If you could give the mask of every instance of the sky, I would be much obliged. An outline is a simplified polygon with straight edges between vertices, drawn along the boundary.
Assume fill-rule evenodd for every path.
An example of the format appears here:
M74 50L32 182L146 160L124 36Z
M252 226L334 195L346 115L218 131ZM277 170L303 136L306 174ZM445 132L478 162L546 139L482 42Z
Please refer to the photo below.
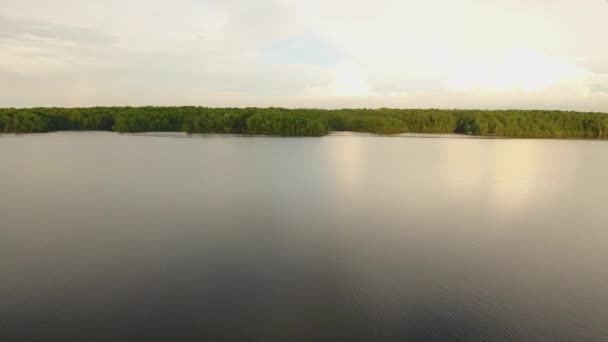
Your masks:
M0 107L128 105L173 105L344 108L349 107L527 109L558 109L608 112L608 0L602 0L268 0L0 0Z

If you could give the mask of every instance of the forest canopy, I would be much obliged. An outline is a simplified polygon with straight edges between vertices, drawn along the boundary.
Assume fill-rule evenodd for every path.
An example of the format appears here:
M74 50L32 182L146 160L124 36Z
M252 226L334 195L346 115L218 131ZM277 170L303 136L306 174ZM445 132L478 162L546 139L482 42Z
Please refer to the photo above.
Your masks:
M214 108L189 106L191 107L101 107L79 108L0 108L0 133L34 133L70 130L95 130L125 132L161 132L259 134L283 136L321 136L333 131L351 131L381 134L414 133L453 133L483 136L551 138L608 138L608 114L602 113L535 110L455 110L433 109L344 109L336 110L265 108Z

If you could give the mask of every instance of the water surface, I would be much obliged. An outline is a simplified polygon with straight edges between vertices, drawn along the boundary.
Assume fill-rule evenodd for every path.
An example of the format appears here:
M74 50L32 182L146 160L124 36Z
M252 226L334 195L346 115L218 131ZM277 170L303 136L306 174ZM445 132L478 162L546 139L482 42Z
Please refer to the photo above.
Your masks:
M2 341L95 340L310 340L330 337L336 340L397 339L401 340L608 341L608 210L606 206L608 163L607 141L474 139L399 137L341 134L318 138L288 138L226 136L122 135L100 132L60 133L0 137L0 336Z

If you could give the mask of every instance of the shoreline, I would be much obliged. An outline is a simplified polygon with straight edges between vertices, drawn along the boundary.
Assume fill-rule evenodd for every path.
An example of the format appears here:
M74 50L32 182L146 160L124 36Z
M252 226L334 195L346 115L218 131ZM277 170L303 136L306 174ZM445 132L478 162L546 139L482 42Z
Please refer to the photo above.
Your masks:
M503 138L562 139L608 139L608 113L529 110L491 110L391 109L344 109L336 110L265 108L154 107L94 107L90 108L62 108L0 109L0 133L40 133L58 131L113 131L123 133L168 132L182 132L190 134L233 134L279 136L324 136L338 132L356 132L386 136L428 135L468 137L494 139Z
M123 132L99 130L57 130L59 131L19 133L0 133L0 138L15 137L40 136L54 134L85 134L108 133L121 136L172 138L200 139L213 138L283 138L291 139L298 138L312 139L317 138L353 137L364 138L401 138L440 139L479 140L551 140L574 141L608 141L608 138L562 137L532 137L510 136L486 136L451 133L403 133L389 134L351 131L332 131L325 135L319 136L291 136L264 134L230 133L196 133L161 131L139 132Z

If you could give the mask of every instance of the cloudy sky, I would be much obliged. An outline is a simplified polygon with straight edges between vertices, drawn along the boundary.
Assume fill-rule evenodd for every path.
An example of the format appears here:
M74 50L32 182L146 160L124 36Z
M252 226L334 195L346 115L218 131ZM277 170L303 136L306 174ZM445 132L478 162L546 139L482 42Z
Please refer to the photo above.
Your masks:
M195 0L0 0L0 107L50 106L136 105L278 106L290 107L545 108L608 111L608 1L601 0Z

